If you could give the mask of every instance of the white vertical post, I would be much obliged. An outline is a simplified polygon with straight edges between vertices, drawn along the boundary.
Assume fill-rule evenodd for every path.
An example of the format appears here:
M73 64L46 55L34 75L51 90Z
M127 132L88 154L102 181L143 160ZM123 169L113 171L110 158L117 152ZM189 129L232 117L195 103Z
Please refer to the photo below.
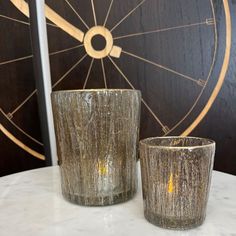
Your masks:
M48 49L48 42L46 25L45 10L45 1L43 0L36 0L37 22L38 26L39 48L41 56L42 73L43 77L43 83L45 99L48 127L49 138L52 162L52 165L57 165L57 157L56 144L53 119L51 101L51 97L52 87L51 82L50 67Z

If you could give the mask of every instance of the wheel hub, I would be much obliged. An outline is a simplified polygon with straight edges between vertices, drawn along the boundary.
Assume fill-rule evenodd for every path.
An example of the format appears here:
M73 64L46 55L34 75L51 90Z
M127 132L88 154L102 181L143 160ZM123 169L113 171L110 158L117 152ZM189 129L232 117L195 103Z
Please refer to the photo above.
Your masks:
M113 38L111 32L106 28L102 26L94 26L85 34L84 41L84 46L87 53L87 54L93 58L97 59L101 59L108 56L112 50L113 48ZM101 36L104 38L105 42L105 47L101 50L97 50L93 47L92 42L92 41L95 36Z

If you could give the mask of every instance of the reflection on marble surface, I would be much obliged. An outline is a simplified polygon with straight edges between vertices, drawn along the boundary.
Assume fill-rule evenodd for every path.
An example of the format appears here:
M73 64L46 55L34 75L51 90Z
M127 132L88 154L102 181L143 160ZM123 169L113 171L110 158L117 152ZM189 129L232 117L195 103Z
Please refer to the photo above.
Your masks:
M98 235L106 236L110 235L125 236L161 235L190 236L236 236L236 177L218 172L213 171L212 185L208 207L206 220L201 227L188 231L174 231L161 229L147 222L143 215L143 208L141 192L139 184L139 190L134 199L125 203L117 205L105 207L83 207L72 204L64 200L61 193L58 167L51 167L21 173L5 177L0 178L0 236L7 236L21 235L28 236L41 236L64 235L68 236L79 235L85 236Z

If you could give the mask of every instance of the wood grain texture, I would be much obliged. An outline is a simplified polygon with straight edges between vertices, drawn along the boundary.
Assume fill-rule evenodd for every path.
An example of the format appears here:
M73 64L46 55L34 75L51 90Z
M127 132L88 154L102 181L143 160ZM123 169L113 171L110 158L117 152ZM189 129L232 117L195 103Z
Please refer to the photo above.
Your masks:
M219 142L216 157L215 168L223 171L228 169L230 173L235 173L235 153L232 147L236 142L236 136L230 131L235 129L235 116L236 112L232 105L235 100L235 65L234 60L235 42L235 5L234 1L229 1L229 9L232 20L232 28L228 25L232 34L232 39L226 37L226 24L224 6L224 1L212 1L215 17L214 22L210 1L174 1L170 5L169 1L156 1L152 0L146 2L112 32L116 44L129 53L121 53L119 60L114 60L130 83L125 80L121 73L118 73L111 61L105 58L104 63L107 81L106 85L111 88L131 88L130 84L135 88L142 90L143 98L148 106L142 105L141 128L141 138L165 134L172 135L186 134L195 127L193 134L197 136L209 137ZM118 1L114 1L110 7L111 1L105 0L98 4L95 0L96 15L98 25L102 25L105 19L107 28L111 29L135 6L142 2L133 0L121 5ZM213 66L207 86L202 93L201 97L193 107L200 90L199 86L178 76L146 63L131 56L130 53L134 54L165 66L190 77L199 79L198 83L204 86L212 61ZM91 62L88 58L78 66L63 84L59 85L56 89L70 89L82 87L87 74L87 66ZM229 72L226 77L219 97L212 106L213 99L210 98L218 81L224 59L226 40L231 42L231 61L229 61ZM87 88L100 88L104 87L100 62L95 60L89 77L86 81ZM89 2L77 2L72 0L70 2L91 28L94 24L93 17ZM65 4L61 2L57 9L66 19L70 19L77 27L83 28L83 24L76 19ZM214 23L217 31L217 49L214 63ZM59 69L61 61L52 59L51 64ZM204 108L210 109L205 117L201 113ZM135 37L135 33L149 32L148 34ZM85 53L83 49L72 54L74 55ZM53 1L47 0L48 4L54 8ZM156 117L162 122L163 128L156 121ZM106 20L107 12L110 8L110 16ZM230 150L228 155L224 155L225 149ZM228 103L228 110L224 107L223 103ZM202 122L196 127L199 121L198 116ZM152 116L151 110L157 117ZM226 120L230 119L230 125ZM63 37L67 43L67 38ZM57 76L53 77L56 81ZM230 92L231 97L227 96ZM229 60L229 54L226 59ZM88 11L81 10L88 9Z
M141 119L141 138L160 135L171 131L170 135L179 135L191 126L206 104L218 80L225 54L226 36L226 28L224 4L225 0L212 0L215 12L214 22L209 0L180 0L176 1L156 0L149 0L144 3L111 32L114 38L114 44L119 46L124 50L198 80L193 83L177 75L122 53L118 59L112 58L135 89L141 89L145 101L149 108L143 104ZM28 18L9 1L1 1L0 6L0 76L0 107L4 112L0 118L1 124L18 139L28 147L43 155L43 147L36 142L42 143L41 138L37 107L36 92L31 96L35 89L33 78L32 55L30 40ZM103 70L101 60L94 60L88 56L82 59L86 52L82 43L58 27L53 26L52 22L48 22L48 33L52 79L54 90L67 89L94 88L130 88L130 85L116 69L108 57L103 59ZM236 141L236 106L236 60L236 5L234 0L228 0L232 26L231 53L228 71L221 90L210 110L191 135L209 137L217 141L218 145L216 152L215 169L229 173L236 174L236 156L234 148ZM91 8L91 1L61 0L46 0L47 5L68 22L85 33L95 24L93 12ZM5 174L43 165L43 161L32 161L25 157L35 158L24 151L19 152L19 148L1 132L0 150L3 154L1 158L1 174ZM136 6L143 1L137 0L120 1L101 0L94 3L97 24L111 29ZM215 63L207 87L203 92L200 100L183 122L179 123L192 106L201 89L208 74L214 54L214 27L215 23L218 37ZM6 115L28 135L24 134L6 119ZM143 32L148 34L138 36L134 35ZM162 122L163 127L158 123L156 117ZM155 113L155 117L151 114L150 109ZM25 101L24 105L14 112ZM37 140L35 143L29 136ZM104 73L107 79L105 84Z
M21 107L19 106L35 90L35 85L33 69L32 56L33 58L30 38L29 21L27 17L26 17L13 6L10 1L1 1L0 6L0 15L10 17L8 18L0 17L0 89L0 124L10 133L14 136L12 141L0 130L0 150L1 154L0 163L0 176L6 175L17 172L45 166L45 162L35 157L14 143L13 140L19 140L22 145L28 150L32 150L35 155L36 151L41 159L44 153L39 122L37 98L36 93L32 96L30 100ZM6 62L7 60L9 63L2 64L2 62ZM15 110L18 106L20 110ZM14 20L19 20L19 22Z

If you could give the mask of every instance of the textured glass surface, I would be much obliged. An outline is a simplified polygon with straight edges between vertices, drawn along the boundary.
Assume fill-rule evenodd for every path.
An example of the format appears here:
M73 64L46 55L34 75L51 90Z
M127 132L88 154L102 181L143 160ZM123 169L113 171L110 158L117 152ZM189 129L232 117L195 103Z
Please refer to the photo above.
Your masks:
M62 180L62 191L65 198L72 202L82 205L109 205L129 200L135 194L137 185L136 167L138 139L140 118L141 95L139 91L131 90L110 90L103 89L97 90L60 91L52 93L52 100L57 142L57 146Z
M215 150L215 142L207 139L187 137L167 137L165 138L151 138L140 141L140 154L142 181L142 185L144 202L144 210L145 218L150 222L160 227L174 229L187 229L196 227L202 224L205 218L209 190Z

